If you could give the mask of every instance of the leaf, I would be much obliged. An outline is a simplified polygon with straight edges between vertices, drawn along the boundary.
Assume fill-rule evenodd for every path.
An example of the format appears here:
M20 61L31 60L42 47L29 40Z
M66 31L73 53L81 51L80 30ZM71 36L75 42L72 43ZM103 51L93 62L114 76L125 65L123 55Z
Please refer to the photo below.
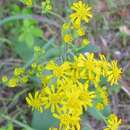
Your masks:
M47 51L46 52L46 57L45 55L46 59L54 58L62 55L63 55L64 51L63 47L54 47L56 48L51 48Z
M7 129L5 130L13 130L13 124L12 123L8 123Z
M53 118L51 112L49 111L44 111L43 113L37 112L39 111L34 111L33 116L32 123L32 127L37 130L47 130L51 127L55 127L58 126L59 121L57 119Z
M109 90L110 92L110 94L114 94L119 93L121 89L121 85L119 84L111 86Z
M98 46L89 44L89 45L83 47L76 50L76 53L80 53L93 52L99 52L100 50L100 48Z
M106 106L102 112L102 113L106 118L109 114L110 116L111 110L110 105L109 105L107 106Z
M33 48L30 48L27 46L28 45L23 42L18 42L20 43L15 44L15 48L14 48L16 53L25 61L23 62L28 62L31 58L32 60L33 54Z
M41 29L34 27L33 28L33 33L32 31L33 36L38 37L42 37L43 33Z
M101 112L99 111L94 107L90 108L88 108L88 113L93 117L98 120L103 120L103 116Z
M86 126L81 129L83 130L93 130L87 126Z

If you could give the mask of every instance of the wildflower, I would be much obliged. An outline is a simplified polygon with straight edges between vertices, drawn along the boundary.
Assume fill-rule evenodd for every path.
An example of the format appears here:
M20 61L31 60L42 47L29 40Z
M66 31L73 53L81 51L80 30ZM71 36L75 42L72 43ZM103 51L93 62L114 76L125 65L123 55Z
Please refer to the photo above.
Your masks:
M80 36L84 36L85 35L85 31L84 28L79 28L77 31L78 35Z
M109 67L110 67L110 69L107 74L108 83L109 81L111 85L116 84L117 84L117 81L121 78L122 70L122 69L117 66L117 61L112 61Z
M24 3L28 6L32 6L32 2L33 4L32 0L24 0Z
M52 112L59 111L60 107L59 106L62 102L62 93L59 91L57 90L56 92L56 89L54 85L52 85L50 89L50 87L46 87L46 88L42 90L42 98L43 104L45 108L45 109L49 109L50 107L51 111Z
M80 26L82 20L86 22L87 24L89 21L91 17L92 19L92 16L91 7L88 5L84 3L80 0L80 1L73 3L73 6L72 4L71 9L75 11L75 12L70 15L70 17L73 23L79 26Z
M69 129L74 130L80 130L80 116L77 114L72 115L74 114L70 114L66 111L64 111L57 114L55 113L54 112L53 116L58 119L60 120L59 130L60 129L71 130Z
M4 83L8 81L8 80L7 76L3 76L2 79L3 84Z
M96 107L98 110L103 110L105 107L106 106L109 104L108 94L106 90L107 89L102 88L98 86L96 89L97 98L95 99L97 100Z
M82 112L82 106L80 98L79 100L80 92L76 86L72 84L71 87L72 88L68 91L66 91L65 95L66 99L63 104L63 108L64 110L68 110L72 113L77 113L81 114Z
M117 119L119 118L114 114L112 114L108 117L107 122L107 128L103 129L106 130L118 130L119 126L120 124L121 126L121 119Z
M85 37L82 41L83 46L84 45L88 45L90 41L86 38Z
M69 63L67 62L65 62L61 65L57 65L54 61L50 61L46 66L47 71L48 70L52 70L53 75L52 73L53 77L59 77L57 78L65 77L66 71L68 68L69 70Z
M96 96L94 91L89 91L88 88L88 83L83 84L85 85L80 84L79 88L80 90L80 96L79 97L81 101L82 106L86 109L88 108L86 107L92 107L93 105L93 100Z
M16 87L17 85L17 79L15 78L13 78L8 81L8 86L11 87Z
M106 59L106 57L102 54L99 55L100 59L100 60L97 64L97 65L100 69L101 67L102 75L106 77L107 75L110 64Z
M47 13L51 11L52 9L52 5L50 0L46 0L42 2L42 9L43 13L46 12Z
M70 27L70 24L68 23L64 23L62 27L63 32L67 31Z
M22 83L27 83L28 82L28 78L29 77L25 76L21 78Z
M34 95L34 98L30 92L28 95L28 97L26 97L27 104L33 108L34 110L34 108L41 112L43 111L42 105L43 105L42 101L41 100L41 95L37 90Z
M72 36L70 34L66 34L65 36L64 34L64 41L67 43L71 43L72 41Z
M24 73L25 71L25 69L23 68L15 68L14 73L15 76L18 76Z

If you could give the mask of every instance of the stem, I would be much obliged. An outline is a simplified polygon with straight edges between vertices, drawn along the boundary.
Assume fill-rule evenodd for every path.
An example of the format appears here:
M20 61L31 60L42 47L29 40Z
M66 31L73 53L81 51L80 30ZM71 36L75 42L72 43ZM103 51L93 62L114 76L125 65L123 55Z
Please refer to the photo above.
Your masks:
M36 130L27 125L21 122L10 117L1 113L0 112L0 117L1 117L16 124L23 128L27 129L28 130Z
M54 16L55 16L64 23L65 22L64 18L62 18L59 14L55 13L57 12L49 11L49 14L53 15ZM42 10L42 8L40 6L36 5L33 7L36 8L40 10ZM41 11L45 14L47 13L45 11Z
M31 14L27 15L21 15L11 16L7 17L2 20L0 20L0 26L1 26L10 21L20 20L27 19L33 19L38 21L44 23L52 24L59 28L60 27L54 20L53 22L49 20L48 19L43 17L39 15L36 15Z

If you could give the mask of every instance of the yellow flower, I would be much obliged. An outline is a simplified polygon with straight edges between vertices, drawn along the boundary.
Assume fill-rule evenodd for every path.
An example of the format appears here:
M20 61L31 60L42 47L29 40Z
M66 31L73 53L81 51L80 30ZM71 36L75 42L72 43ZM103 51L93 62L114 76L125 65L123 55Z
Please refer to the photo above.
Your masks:
M117 119L119 118L114 114L112 114L108 117L107 122L107 128L103 129L106 130L118 130L118 129L121 124L121 119Z
M86 38L82 40L82 44L85 45L87 45L91 42Z
M121 78L122 70L122 69L117 66L117 61L112 61L109 67L111 67L108 69L110 69L107 74L107 78L108 82L110 82L111 85L116 84L117 84L117 81Z
M63 97L62 92L58 91L57 88L56 89L54 85L52 85L51 88L49 87L44 88L42 91L42 99L45 109L49 109L50 107L51 111L52 112L59 111L60 107L61 102L62 104L62 99Z
M34 98L30 92L28 95L28 97L26 97L26 101L28 105L32 107L33 109L37 109L39 112L43 112L42 104L43 106L43 104L41 100L41 95L37 90L34 95Z
M24 73L25 71L25 69L23 68L15 68L14 73L15 76L18 76Z
M70 90L65 92L65 95L66 99L63 103L63 109L65 110L69 110L70 113L76 113L81 114L82 112L82 103L80 99L79 98L80 94L80 90L77 89L79 88L75 87L77 86L73 84L72 83L71 88Z
M3 76L2 79L3 84L4 83L8 81L8 80L7 76Z
M68 31L66 30L70 29L70 24L68 23L64 23L62 27L63 32Z
M61 112L57 114L54 113L53 116L58 119L60 120L60 122L59 129L62 130L62 129L69 130L80 130L80 116L77 114L72 115L74 114L70 114L66 111L62 111L64 112Z
M50 61L46 66L47 71L48 70L52 70L52 73L53 77L59 77L57 78L65 77L67 71L65 70L67 70L71 67L70 66L69 62L65 62L61 65L57 65L54 61Z
M78 35L80 36L84 36L85 35L85 31L84 28L79 28L77 31Z
M71 43L72 41L72 36L70 34L66 34L65 36L64 34L64 41L67 43Z
M79 86L80 92L79 98L81 101L82 106L86 109L88 108L86 107L92 107L93 105L93 100L96 96L95 92L93 91L89 91L88 88L88 83L82 84L80 82Z
M16 87L17 85L17 79L15 78L13 78L8 81L8 86L11 87Z
M97 64L97 65L100 69L101 67L102 75L106 77L107 75L110 64L106 59L106 57L102 54L99 55L100 60Z
M98 110L102 110L109 104L109 100L107 90L103 88L99 87L97 87L96 90L97 98L96 98L98 102L96 103L96 107Z
M75 11L75 12L70 15L70 17L73 23L79 26L80 26L82 20L86 22L87 24L89 21L91 17L92 19L92 14L91 7L87 4L83 3L81 0L78 2L73 3L73 6L72 4L71 9Z
M32 0L25 0L25 2L24 3L28 6L32 6Z
M27 78L29 77L25 76L21 78L22 83L27 83L29 79Z

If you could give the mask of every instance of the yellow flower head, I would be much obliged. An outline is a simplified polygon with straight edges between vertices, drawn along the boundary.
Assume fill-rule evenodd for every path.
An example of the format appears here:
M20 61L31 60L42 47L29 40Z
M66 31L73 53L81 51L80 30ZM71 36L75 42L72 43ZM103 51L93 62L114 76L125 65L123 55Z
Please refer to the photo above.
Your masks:
M84 28L79 28L77 31L78 35L80 36L84 36L85 35L85 31Z
M107 72L108 82L110 82L111 85L116 84L117 84L117 81L121 78L122 70L122 69L117 66L117 61L112 61L109 67L110 67L108 73Z
M117 119L119 118L114 114L112 114L108 117L107 122L107 128L103 129L106 130L118 130L118 129L121 124L121 119Z
M62 102L62 98L63 98L62 94L63 93L57 90L56 89L56 88L53 84L51 87L47 87L42 90L42 99L45 109L49 109L50 107L51 111L52 112L59 111L60 107L59 107Z
M18 76L24 73L25 71L25 69L23 68L15 68L14 73L15 76Z
M8 86L14 88L12 87L16 87L18 84L17 83L17 79L15 78L13 78L8 81Z
M77 114L72 115L74 114L70 114L66 111L62 111L64 112L61 112L57 114L53 114L54 117L60 120L60 124L59 127L60 125L59 129L62 130L62 129L69 130L80 130L80 116Z
M41 94L37 91L36 91L34 96L34 98L30 92L28 95L28 97L26 97L27 104L33 108L37 109L38 111L42 112L43 110L42 106L43 104L41 100Z
M8 77L7 76L3 76L2 79L3 84L4 83L8 81Z
M67 43L71 43L72 41L73 40L71 35L70 34L66 34L65 36L64 34L64 41Z
M83 45L87 45L91 42L86 38L85 37L82 41L82 42Z
M91 17L92 19L92 14L91 7L88 5L84 3L80 0L79 2L72 3L74 4L71 6L72 11L73 9L74 11L70 16L71 19L73 23L77 25L78 26L80 26L81 22L81 21L85 21L87 24L89 21Z
M33 4L32 0L24 0L24 3L28 6L32 6L32 2Z
M102 110L109 104L109 100L107 91L103 88L99 87L95 88L97 89L96 92L97 90L96 94L97 92L97 98L98 102L96 103L96 107L98 110Z
M70 24L68 23L64 23L62 27L63 32L67 31L70 27Z
M85 85L79 84L80 94L79 98L83 107L86 109L88 108L86 107L92 107L93 105L93 100L96 96L95 92L93 91L89 91L88 88L88 83L83 84Z

